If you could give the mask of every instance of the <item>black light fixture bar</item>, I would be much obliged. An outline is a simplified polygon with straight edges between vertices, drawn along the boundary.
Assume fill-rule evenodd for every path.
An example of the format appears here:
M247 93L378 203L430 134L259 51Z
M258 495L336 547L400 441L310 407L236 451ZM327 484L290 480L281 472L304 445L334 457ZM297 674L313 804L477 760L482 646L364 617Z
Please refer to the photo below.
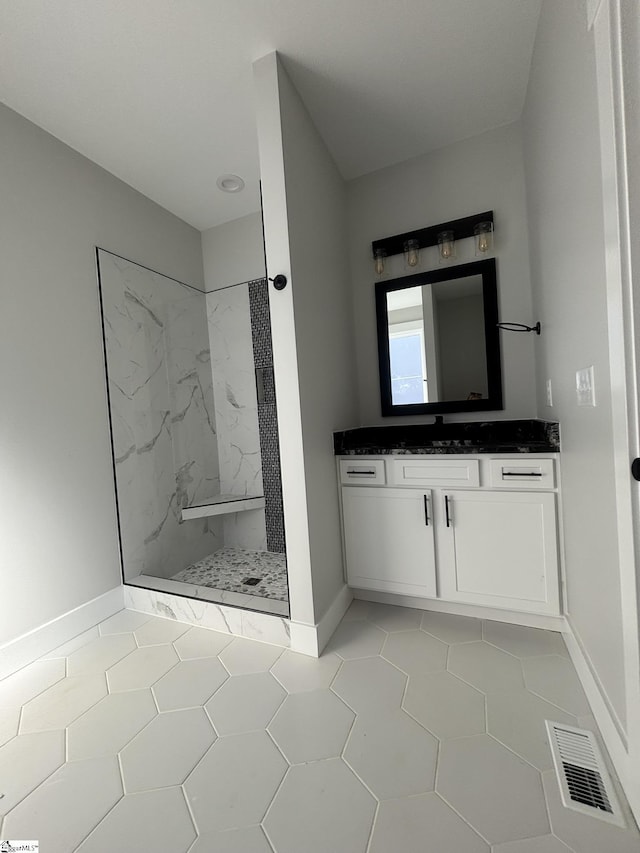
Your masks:
M438 234L444 231L453 231L456 241L474 236L474 227L481 222L494 221L493 210L443 223L414 231L396 235L372 242L372 248L373 258L377 249L382 249L386 257L403 253L405 243L409 240L417 240L421 249L438 244Z

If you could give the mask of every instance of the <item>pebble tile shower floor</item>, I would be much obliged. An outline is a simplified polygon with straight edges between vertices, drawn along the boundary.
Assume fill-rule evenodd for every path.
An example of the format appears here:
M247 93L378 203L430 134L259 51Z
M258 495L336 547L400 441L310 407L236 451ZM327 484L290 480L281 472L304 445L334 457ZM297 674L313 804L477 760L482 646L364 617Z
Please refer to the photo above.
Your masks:
M256 551L237 548L223 548L177 573L172 579L173 580L220 590L242 593L288 602L287 570L285 554L265 551Z
M528 628L355 601L319 661L262 643L125 610L70 643L0 682L0 839L39 839L42 853L106 853L113 850L144 853L518 853L639 853L640 837L621 795L628 828L622 829L562 807L544 728L544 718L594 728L594 722L560 635Z

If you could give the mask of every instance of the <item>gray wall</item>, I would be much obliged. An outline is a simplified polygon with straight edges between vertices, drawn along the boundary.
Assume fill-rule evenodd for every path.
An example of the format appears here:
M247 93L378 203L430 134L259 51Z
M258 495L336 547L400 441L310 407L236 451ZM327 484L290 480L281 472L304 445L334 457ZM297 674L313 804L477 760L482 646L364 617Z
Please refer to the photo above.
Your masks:
M471 392L481 393L486 399L488 392L486 357L486 346L483 321L484 302L481 295L441 300L437 302L440 378L441 383L440 400L466 400Z
M0 357L2 413L0 417L3 492L0 572L3 612L0 628L0 643L14 639L120 584L113 484L95 262L96 244L178 279L203 287L200 233L4 106L0 106L0 187L0 256L1 262Z
M537 343L538 415L560 420L562 444L562 478L568 607L571 623L619 721L625 725L625 703L611 411L603 223L598 113L593 38L586 26L584 2L544 2L538 31L523 122L530 231L532 281L537 320L541 320L543 333ZM576 403L575 370L594 365L597 407L580 409ZM545 406L545 379L552 380L554 407Z
M209 291L252 280L263 278L265 274L265 264L261 213L257 212L212 228L202 232L202 248L206 289Z
M516 123L348 182L350 252L360 422L366 424L423 421L425 417L381 418L374 292L375 277L371 255L371 241L491 209L496 219L495 245L498 269L500 319L528 323L533 320L529 276L529 256L521 127ZM495 414L497 418L535 417L534 346L533 335L501 334L503 368L504 410ZM457 264L475 260L470 239L459 246ZM406 274L400 255L388 264L390 277ZM471 420L470 414L448 415L447 420ZM439 266L433 249L427 260L427 267ZM486 419L489 415L483 411L477 419Z

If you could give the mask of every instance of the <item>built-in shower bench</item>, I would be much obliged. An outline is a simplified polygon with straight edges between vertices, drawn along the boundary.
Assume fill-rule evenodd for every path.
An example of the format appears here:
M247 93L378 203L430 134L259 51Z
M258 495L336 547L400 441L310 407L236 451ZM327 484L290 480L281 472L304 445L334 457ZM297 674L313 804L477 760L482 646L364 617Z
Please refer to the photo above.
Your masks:
M213 516L231 514L251 510L265 508L265 496L241 496L226 494L221 494L201 500L197 503L182 509L182 519L187 520Z

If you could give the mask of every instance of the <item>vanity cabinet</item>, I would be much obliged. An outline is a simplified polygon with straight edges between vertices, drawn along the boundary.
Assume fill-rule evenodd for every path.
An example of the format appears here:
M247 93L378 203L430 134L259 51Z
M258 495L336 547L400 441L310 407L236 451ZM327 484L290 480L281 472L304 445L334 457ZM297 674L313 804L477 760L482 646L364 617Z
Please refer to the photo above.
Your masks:
M558 615L558 571L555 494L550 493L483 490L473 491L444 491L445 523L439 530L440 593L444 599L472 604Z
M348 585L356 588L543 615L560 615L558 567L557 496L554 459L457 457L445 454L422 459L410 456L377 458L375 471L368 460L358 459L359 477L369 476L370 482L353 481L349 461L340 461L344 549Z
M432 495L430 490L419 490L355 486L344 488L342 496L345 553L349 584L355 587L409 595L432 597L436 595L436 569Z

